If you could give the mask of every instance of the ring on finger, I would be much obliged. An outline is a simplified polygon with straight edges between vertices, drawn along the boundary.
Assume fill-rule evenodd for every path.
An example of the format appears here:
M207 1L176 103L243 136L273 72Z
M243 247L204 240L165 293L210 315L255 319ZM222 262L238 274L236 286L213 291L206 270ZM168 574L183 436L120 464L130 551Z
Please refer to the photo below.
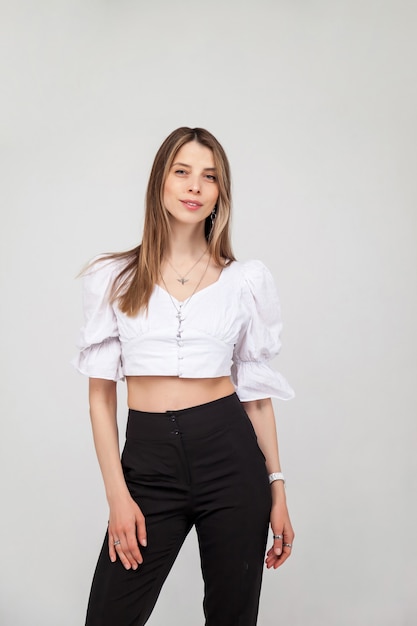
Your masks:
M115 546L120 545L121 541L120 543L120 540L116 540L113 544Z
M273 534L273 538L274 540L276 539L281 540L283 539L283 535L281 534Z
M283 547L287 547L291 549L293 548L291 547L293 547L291 543L283 543Z

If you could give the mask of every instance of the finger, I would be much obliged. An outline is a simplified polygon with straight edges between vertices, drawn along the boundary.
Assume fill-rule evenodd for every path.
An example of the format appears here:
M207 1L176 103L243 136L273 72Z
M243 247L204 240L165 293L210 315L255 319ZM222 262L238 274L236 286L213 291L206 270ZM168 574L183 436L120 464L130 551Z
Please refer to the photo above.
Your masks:
M127 559L131 567L136 570L138 567L138 565L142 563L142 558L140 552L138 551L137 542L136 547L126 538L125 542L123 542L122 546L123 554Z
M138 565L137 561L132 555L130 551L127 538L126 533L121 527L117 530L114 529L110 530L109 528L109 553L111 549L114 553L119 558L123 565L127 569L137 569ZM110 542L110 537L112 541Z
M274 552L274 550L273 546L268 550L265 562L268 568L272 566L276 559L277 558Z
M280 533L275 533L273 534L274 544L273 546L274 552L277 556L280 556L282 552L282 545L284 536L282 531L278 532Z
M129 560L125 554L124 553L120 545L120 544L116 546L116 552L119 559L126 570L131 570L132 566Z
M284 543L282 552L279 556L275 554L275 549L273 545L268 551L265 561L266 566L269 570L272 566L275 570L279 567L291 556L292 548Z
M141 546L146 547L147 545L147 536L145 519L143 515L137 517L136 522L136 530L137 538Z
M138 565L136 561L131 554L125 537L124 535L119 541L121 543L116 544L115 548L118 556L123 565L127 569L137 569Z
M108 535L108 541L109 555L111 562L115 562L117 558L116 552L114 544L115 540L113 535L109 532Z
M293 543L295 536L293 529L291 527L284 530L283 535L284 533L282 548L282 554L280 558L280 565L291 556L292 553Z
M267 569L271 568L279 557L275 554L274 550L274 546L272 544L272 547L268 550L267 555L265 561Z
M132 567L135 564L140 564L143 562L143 558L139 549L136 532L133 530L126 534L127 547L128 553L126 550L129 560L133 559L135 563L132 563Z
M292 548L291 544L285 544L285 542L284 541L282 554L281 554L274 564L274 569L276 569L279 567L291 556L292 552Z

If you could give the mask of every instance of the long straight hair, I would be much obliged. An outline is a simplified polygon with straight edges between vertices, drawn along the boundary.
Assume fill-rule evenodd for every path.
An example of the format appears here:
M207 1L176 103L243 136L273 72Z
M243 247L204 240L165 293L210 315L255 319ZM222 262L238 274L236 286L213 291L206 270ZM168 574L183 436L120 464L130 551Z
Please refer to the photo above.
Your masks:
M153 164L146 192L145 215L142 241L140 245L125 252L105 254L96 260L109 259L124 261L123 267L114 280L110 293L110 302L117 301L121 311L130 316L134 316L142 309L146 310L153 290L160 277L161 266L164 255L169 248L170 232L170 225L167 211L164 206L163 199L165 181L179 149L188 142L196 141L212 151L216 170L219 193L215 218L213 226L209 215L205 223L205 236L209 252L215 263L221 266L235 260L230 243L231 193L231 180L229 163L224 150L221 145L213 135L203 128L180 127L171 133L162 144L157 153Z

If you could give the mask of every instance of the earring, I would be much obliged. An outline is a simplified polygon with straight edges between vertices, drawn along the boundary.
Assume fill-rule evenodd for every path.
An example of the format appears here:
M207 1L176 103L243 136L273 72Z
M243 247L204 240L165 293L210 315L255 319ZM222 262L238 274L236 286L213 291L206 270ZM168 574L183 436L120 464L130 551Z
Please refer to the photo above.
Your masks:
M216 204L213 209L210 215L211 223L211 230L213 229L216 216L217 206L217 204Z

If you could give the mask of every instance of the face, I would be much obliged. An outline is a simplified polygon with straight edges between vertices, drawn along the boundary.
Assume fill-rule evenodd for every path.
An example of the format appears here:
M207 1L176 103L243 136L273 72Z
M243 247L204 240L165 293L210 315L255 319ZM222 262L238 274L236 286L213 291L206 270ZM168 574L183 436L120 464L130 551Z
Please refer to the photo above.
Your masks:
M217 201L219 193L213 155L211 150L195 141L191 141L182 146L175 156L174 161L165 181L163 197L165 207L172 219L183 223L192 224L204 223L205 219L210 215Z

